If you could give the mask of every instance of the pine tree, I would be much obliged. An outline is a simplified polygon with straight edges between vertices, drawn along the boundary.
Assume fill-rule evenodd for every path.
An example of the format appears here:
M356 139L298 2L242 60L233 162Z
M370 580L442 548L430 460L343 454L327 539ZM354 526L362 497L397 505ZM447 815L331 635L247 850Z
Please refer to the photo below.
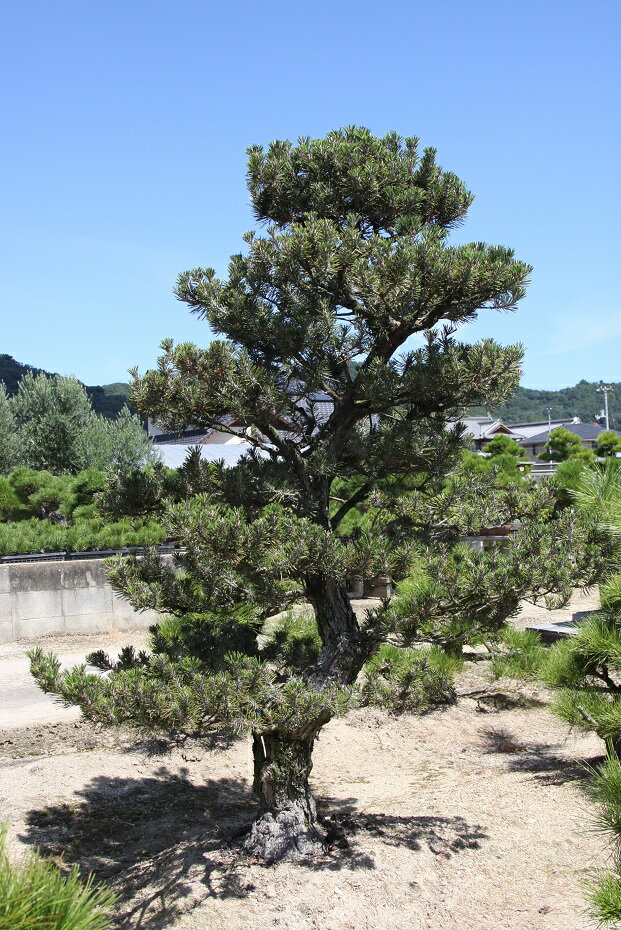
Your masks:
M600 609L580 624L575 634L555 644L547 653L541 664L540 675L556 691L552 710L576 729L597 734L606 744L607 760L594 770L588 789L596 806L595 827L608 837L611 843L610 868L601 872L589 889L591 912L597 920L617 925L621 917L621 859L619 842L621 833L621 555L619 548L621 537L621 467L616 459L610 459L603 465L584 469L572 496L579 510L588 513L609 529L616 543L611 550L600 591Z
M559 426L551 432L545 446L545 451L538 456L542 461L562 462L572 458L580 459L589 464L593 464L595 460L595 453L583 445L579 436L571 431Z
M269 859L316 849L322 840L309 783L313 746L322 726L356 700L360 671L387 643L408 649L419 642L457 650L469 639L494 635L528 592L568 590L577 567L566 563L568 523L523 530L507 561L498 553L479 554L454 545L465 526L495 525L520 515L533 519L545 504L534 489L525 509L514 484L487 499L489 477L463 502L455 486L441 487L464 447L463 431L454 421L470 405L500 403L518 384L521 347L502 348L490 340L465 345L455 338L456 328L476 318L480 310L512 310L524 293L530 269L507 248L476 243L450 246L448 233L464 220L473 197L456 176L437 167L434 149L419 150L416 138L376 137L362 128L346 128L325 137L249 148L248 185L257 221L266 224L265 234L247 233L245 251L232 257L225 281L207 267L180 275L176 295L220 337L205 348L165 341L157 369L135 379L132 404L170 431L193 425L232 433L243 427L252 451L232 470L190 461L186 475L187 494L177 493L164 515L167 531L182 547L173 570L154 555L116 562L110 573L114 584L137 608L150 607L170 616L154 631L152 655L124 653L119 665L94 657L110 674L102 678L80 668L62 673L56 658L34 651L31 665L40 684L97 721L196 733L250 730L253 738L254 784L260 809L246 848ZM345 575L362 557L338 531L365 505L387 516L371 525L380 545L365 560L410 577L399 598L358 618L347 595ZM311 605L314 618L305 630L270 629L265 619L302 599ZM581 542L581 575L592 578L600 559L587 531L575 531ZM155 471L131 488L152 491L163 478Z
M621 436L616 432L612 430L604 430L597 438L594 449L595 455L604 457L621 455Z
M18 454L15 421L5 385L0 381L0 475L6 475L17 464Z

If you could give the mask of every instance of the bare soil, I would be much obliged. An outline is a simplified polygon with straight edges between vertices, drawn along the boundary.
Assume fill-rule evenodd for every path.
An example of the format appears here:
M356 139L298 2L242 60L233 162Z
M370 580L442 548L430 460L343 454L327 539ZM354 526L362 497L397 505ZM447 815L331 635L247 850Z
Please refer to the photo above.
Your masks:
M357 711L326 726L316 747L313 785L332 845L325 857L268 867L244 857L238 840L253 818L250 745L245 738L223 747L188 743L167 749L160 743L136 744L133 734L104 732L75 719L0 729L0 817L9 821L12 852L35 845L65 864L75 862L110 883L119 896L112 927L148 930L260 930L272 925L290 930L453 930L595 930L596 924L585 915L582 882L605 863L606 843L591 828L584 762L593 763L603 752L598 739L573 736L545 707L549 696L541 689L505 682L491 686L499 696L462 696L455 705L421 716L393 717L381 711ZM457 686L462 695L491 685L481 662L469 663ZM581 597L572 609L587 609L595 602ZM525 626L533 612L526 607L518 621ZM550 616L534 611L544 623Z

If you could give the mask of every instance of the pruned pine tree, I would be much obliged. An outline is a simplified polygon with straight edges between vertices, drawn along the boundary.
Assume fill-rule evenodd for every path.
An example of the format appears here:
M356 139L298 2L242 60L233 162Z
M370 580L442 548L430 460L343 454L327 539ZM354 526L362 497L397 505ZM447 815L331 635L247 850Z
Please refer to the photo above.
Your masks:
M437 165L434 151L391 133L379 139L363 128L345 128L316 141L308 138L249 148L248 184L255 213L265 232L245 235L245 251L232 257L227 278L221 281L212 268L195 269L180 276L176 295L220 337L204 348L165 341L157 369L135 379L131 403L170 431L192 425L233 433L242 428L253 450L226 480L207 481L200 493L171 504L165 517L169 532L187 549L176 558L176 572L153 557L117 563L110 573L114 584L138 608L151 607L173 616L156 630L153 656L136 657L103 679L80 668L63 674L54 658L33 654L33 671L43 687L80 706L86 716L99 721L197 733L248 728L253 735L254 785L261 809L246 844L250 851L270 859L319 848L322 838L309 785L313 746L322 727L350 703L362 668L386 640L403 647L435 638L422 614L429 599L424 587L404 611L380 609L359 619L352 608L345 583L348 549L337 531L347 515L389 481L410 483L423 494L454 466L463 447L463 431L454 421L469 405L498 405L518 384L521 347L501 347L491 340L466 345L455 338L456 329L484 310L513 310L524 293L530 269L509 248L478 243L451 246L448 233L463 222L473 198L460 180ZM286 649L267 660L259 642L266 618L303 598L313 606L319 647L304 667L288 662ZM462 626L473 603L488 596L489 585L477 592L477 574L463 603ZM487 628L497 626L508 612L496 600ZM454 605L447 601L436 607L448 623Z
M540 454L539 458L544 461L557 462L563 462L572 458L577 458L588 464L595 464L595 453L583 445L579 436L563 427L558 427L550 432L548 440L545 445L545 451Z
M576 634L557 643L547 651L540 670L542 677L556 691L552 709L575 729L597 734L606 744L607 756L605 762L594 769L588 788L596 807L595 826L609 841L611 847L608 868L600 872L589 888L591 912L598 921L618 926L621 916L621 642L621 552L621 466L614 458L604 464L584 470L571 496L578 510L591 515L602 525L607 526L617 547L608 563L607 576L600 589L600 609L579 625Z
M580 623L576 634L555 644L548 652L542 667L543 678L557 691L552 709L573 726L586 731L593 731L605 741L611 755L621 762L621 570L621 465L610 458L605 464L585 470L572 496L577 510L588 515L609 531L612 541L611 558L605 559L604 581L600 589L600 609Z

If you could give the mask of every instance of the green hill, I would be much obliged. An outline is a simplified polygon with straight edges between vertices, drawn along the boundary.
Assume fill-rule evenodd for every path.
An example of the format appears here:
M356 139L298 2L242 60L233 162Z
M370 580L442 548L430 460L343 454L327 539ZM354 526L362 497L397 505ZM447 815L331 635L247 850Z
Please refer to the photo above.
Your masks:
M604 396L595 390L600 386L598 382L589 382L581 379L575 386L554 391L532 389L519 387L514 395L504 404L489 411L508 424L541 420L546 421L549 408L552 420L577 416L584 422L593 422L604 406ZM621 425L621 382L608 382L614 392L609 395L610 426L617 428ZM487 412L478 407L470 411L475 415Z
M584 422L592 422L604 406L603 395L596 392L599 383L581 380L575 386L553 391L519 387L514 395L504 404L489 411L493 415L498 417L509 424L530 421L547 420L549 407L552 420L577 416ZM97 412L111 418L115 417L126 402L130 385L118 382L101 386L85 386L94 408ZM15 393L20 379L27 371L50 374L46 371L19 362L7 354L0 354L0 380L5 382L9 395ZM611 426L621 428L621 382L611 383L615 392L609 395ZM480 408L472 408L469 412L473 415L480 415L489 412Z
M85 386L87 393L96 412L110 418L115 418L125 403L129 394L129 385L124 383L113 383L101 386ZM21 363L8 354L0 354L0 381L5 383L9 395L16 393L20 379L29 371L38 374L42 373L48 375L53 374L45 370Z

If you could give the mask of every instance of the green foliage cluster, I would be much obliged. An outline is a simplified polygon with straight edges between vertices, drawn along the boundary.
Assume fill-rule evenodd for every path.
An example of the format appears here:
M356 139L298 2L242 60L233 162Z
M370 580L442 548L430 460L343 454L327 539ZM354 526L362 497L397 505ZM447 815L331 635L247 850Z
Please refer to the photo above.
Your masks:
M596 519L610 530L617 537L621 535L621 463L614 459L610 459L594 468L586 468L582 471L579 482L573 494L573 500L578 510Z
M595 453L584 446L579 436L571 431L562 427L558 427L552 430L545 445L545 451L538 456L542 461L563 462L570 459L577 459L593 465L595 461Z
M621 670L621 575L615 575L602 588L602 609L581 624L575 635L559 642L550 649L541 670L542 677L556 692L553 710L574 727L595 732L616 752L621 755L621 688L617 683Z
M55 512L67 520L78 512L77 516L94 515L94 496L104 488L104 473L94 468L87 469L74 476L68 475L55 475L47 471L37 471L22 466L13 470L6 478L0 477L0 519L5 521L38 518L45 519Z
M209 670L198 659L188 656L174 663L166 655L154 654L145 660L138 658L132 668L115 667L108 678L87 672L84 665L62 672L57 658L37 647L28 653L33 673L44 691L56 694L68 705L79 705L87 719L110 725L126 724L141 730L174 733L200 734L229 732L237 734L252 728L272 732L277 730L288 740L300 739L309 727L316 727L343 713L351 703L351 690L333 683L320 690L309 688L303 676L291 675L283 682L276 669L259 658L230 652L220 661L218 670Z
M494 458L500 456L511 456L521 460L524 456L524 451L517 441L506 435L502 434L498 434L490 442L485 445L484 450L485 455Z
M557 504L557 509L563 509L573 506L575 493L581 485L584 476L590 468L589 464L583 459L573 457L559 463L553 474L548 479L550 486L554 488Z
M26 855L15 866L9 863L6 848L6 827L0 827L0 926L5 930L107 930L110 926L110 911L115 899L113 893L102 884L95 882L91 874L83 881L76 865L65 875L57 866L37 854Z
M621 454L621 435L612 430L605 430L597 437L594 450L596 456L601 457L616 456Z
M104 488L105 474L97 469L87 469L76 475L54 475L46 471L38 471L22 467L13 470L6 478L0 476L0 554L69 551L81 551L151 545L164 541L165 534L160 522L148 515L139 518L121 515L112 520L98 511L96 500Z
M512 484L525 485L530 467L521 463L521 459L512 451L495 451L489 454L481 455L472 451L464 451L459 468L459 472L465 475L476 475L487 476L490 484L496 488ZM520 449L520 457L524 451Z
M214 463L203 460L198 449L193 448L180 468L175 469L165 466L159 461L150 462L143 467L121 472L109 472L106 476L103 493L98 497L98 506L102 513L113 517L125 515L163 514L168 503L175 503L199 493L210 493L214 498L222 500L230 499L235 482L241 489L246 473L246 466L242 463L234 469L229 469L221 463ZM264 502L273 501L272 497L264 496ZM264 463L264 467L269 467L268 463Z
M592 914L594 918L603 923L611 923L617 926L621 920L621 850L620 846L621 830L621 768L618 757L609 751L605 762L593 770L589 791L596 808L595 829L609 841L612 849L612 861L608 869L600 871L596 880L587 884Z
M263 657L281 669L292 668L301 674L316 663L321 651L321 642L314 613L304 610L290 610L279 616L277 622L269 621L263 631L267 639L261 651Z
M95 413L111 418L115 418L127 403L130 391L129 384L117 382L100 386L84 386ZM28 373L50 377L55 377L52 373L17 361L11 356L7 354L0 354L0 382L4 383L8 395L11 396L17 393L21 379Z
M100 515L77 520L71 524L66 526L35 518L9 523L0 523L0 555L45 552L80 552L155 545L164 541L165 533L160 523L153 520L124 518L108 523Z
M518 630L514 627L508 626L501 631L494 645L491 661L491 670L494 678L537 679L540 675L542 665L546 658L546 649L542 646L539 634L532 630Z
M463 665L459 658L436 647L428 647L419 649L401 648L385 643L365 666L359 688L359 700L362 705L382 707L395 713L412 712L422 712L439 705L455 701L454 678Z
M573 727L596 734L607 744L608 756L606 762L592 773L591 791L597 812L596 826L612 841L612 867L601 873L588 889L593 916L601 921L618 923L621 919L621 857L619 853L621 836L621 579L619 545L621 537L621 468L614 458L593 468L584 468L572 496L578 511L590 515L609 531L617 542L617 553L613 571L609 569L600 590L601 609L580 624L575 635L560 641L546 651L540 666L540 676L556 691L552 709Z
M23 377L15 394L9 397L4 387L0 391L0 473L5 473L18 464L39 470L46 469L58 474L74 474L87 467L127 471L153 458L152 444L138 418L124 406L113 421L95 413L83 385L74 379L28 372Z

